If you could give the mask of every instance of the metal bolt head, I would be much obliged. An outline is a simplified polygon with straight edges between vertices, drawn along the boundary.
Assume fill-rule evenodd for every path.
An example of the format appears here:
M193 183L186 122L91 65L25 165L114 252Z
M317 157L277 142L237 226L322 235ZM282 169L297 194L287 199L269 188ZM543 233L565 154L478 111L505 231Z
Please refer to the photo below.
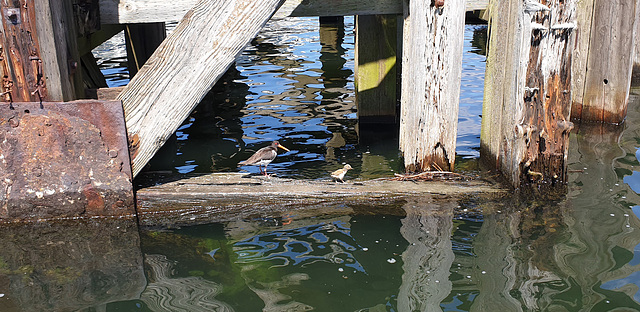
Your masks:
M110 158L114 158L118 156L118 151L116 150L112 150L114 149L110 150L109 151L108 153Z

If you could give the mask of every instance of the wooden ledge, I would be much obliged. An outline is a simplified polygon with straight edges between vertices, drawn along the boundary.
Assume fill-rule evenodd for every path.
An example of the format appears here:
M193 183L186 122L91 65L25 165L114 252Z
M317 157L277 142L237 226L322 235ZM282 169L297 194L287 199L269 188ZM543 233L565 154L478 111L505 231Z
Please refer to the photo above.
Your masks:
M152 226L165 226L214 222L221 222L254 217L279 217L292 214L321 215L343 213L352 206L394 206L401 205L408 200L431 202L439 200L453 201L469 197L494 197L504 195L506 190L482 180L455 181L435 181L423 182L382 180L350 181L344 184L326 180L296 180L273 177L269 178L241 173L216 173L140 189L137 193L138 213L141 225Z

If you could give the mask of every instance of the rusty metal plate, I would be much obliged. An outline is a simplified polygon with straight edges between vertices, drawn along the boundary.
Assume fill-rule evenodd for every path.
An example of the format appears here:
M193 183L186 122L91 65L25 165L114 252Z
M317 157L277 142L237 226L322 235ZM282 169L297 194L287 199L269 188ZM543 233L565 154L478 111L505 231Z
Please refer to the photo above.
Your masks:
M122 106L120 101L83 100L63 103L26 103L0 104L0 220L26 220L107 215L112 216L127 215L135 212L131 179L131 171Z

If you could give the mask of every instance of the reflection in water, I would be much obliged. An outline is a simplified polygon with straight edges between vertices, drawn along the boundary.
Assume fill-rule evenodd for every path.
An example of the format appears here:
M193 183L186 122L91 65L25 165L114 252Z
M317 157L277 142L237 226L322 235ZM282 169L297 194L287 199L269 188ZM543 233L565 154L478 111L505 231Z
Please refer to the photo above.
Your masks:
M452 284L449 278L449 271L454 259L451 240L451 235L453 227L453 209L456 203L451 202L441 206L430 203L429 198L420 198L407 203L404 209L408 215L402 220L401 232L410 244L402 255L404 266L403 282L399 290L398 299L398 311L438 311L441 303L449 294L452 289Z
M26 224L0 224L0 311L74 311L92 307L105 309L107 303L138 298L146 286L136 219L106 219L83 220L75 220Z
M228 305L215 299L215 296L221 292L222 286L213 282L208 281L198 277L172 278L171 276L173 265L164 255L145 255L145 262L149 268L149 283L140 298L147 306L152 311L191 311L195 312L202 311L225 311L229 312L234 310Z

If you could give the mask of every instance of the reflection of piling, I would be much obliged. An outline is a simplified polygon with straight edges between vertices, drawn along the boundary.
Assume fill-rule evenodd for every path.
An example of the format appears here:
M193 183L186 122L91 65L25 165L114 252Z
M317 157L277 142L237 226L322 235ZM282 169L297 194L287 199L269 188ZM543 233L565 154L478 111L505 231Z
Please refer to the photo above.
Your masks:
M453 209L456 204L455 202L442 203L442 206L431 202L431 198L420 198L422 199L408 201L404 208L407 215L402 221L401 233L409 244L402 256L404 262L402 282L398 296L398 311L439 311L441 302L451 293L452 283L449 277L450 269L455 257L452 249L451 234L453 230Z

